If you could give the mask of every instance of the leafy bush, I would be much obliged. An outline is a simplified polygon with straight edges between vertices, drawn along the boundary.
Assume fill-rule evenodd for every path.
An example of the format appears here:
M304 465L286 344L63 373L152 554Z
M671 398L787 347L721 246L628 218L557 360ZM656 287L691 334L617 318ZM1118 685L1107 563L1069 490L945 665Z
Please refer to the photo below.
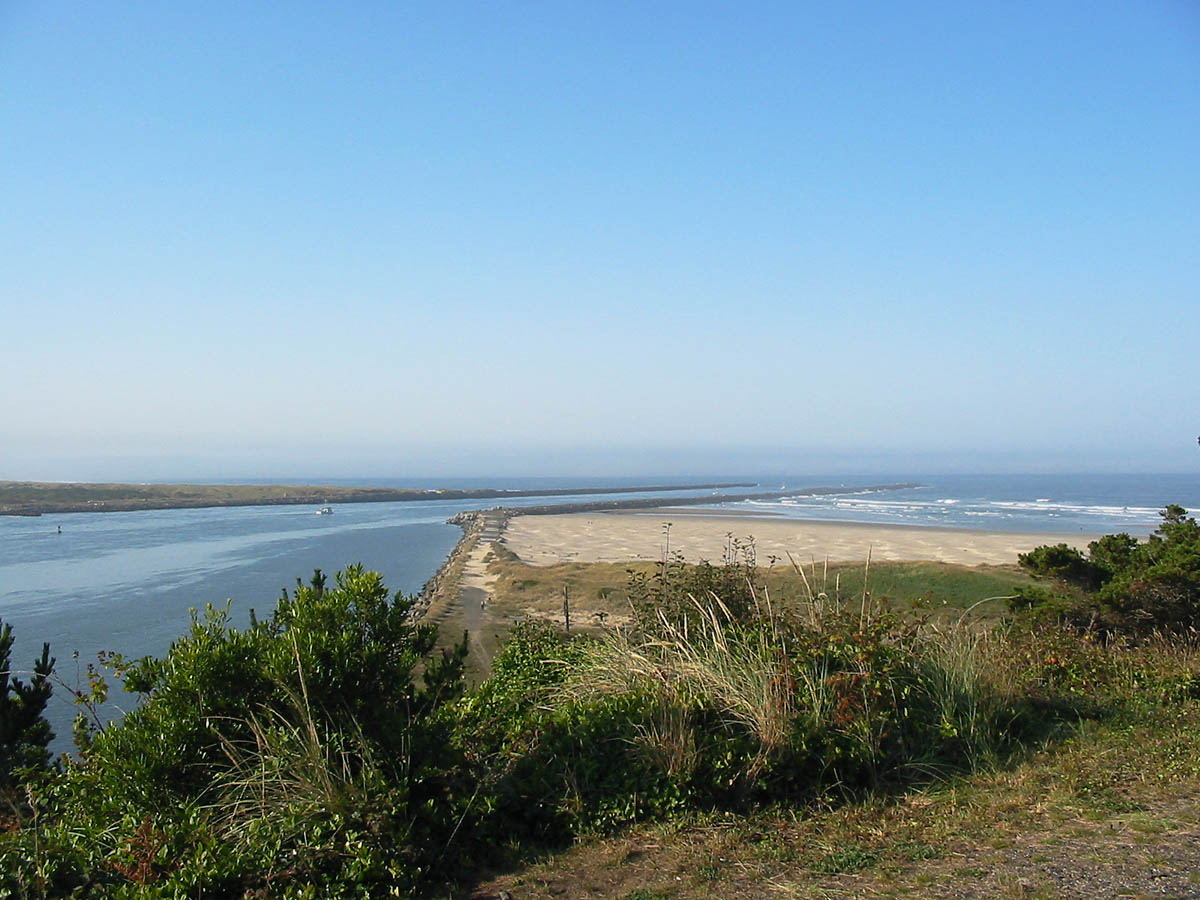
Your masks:
M754 543L736 538L730 532L721 565L714 565L705 559L694 565L687 564L679 553L667 553L657 566L653 575L630 570L627 590L638 626L654 631L660 621L679 622L694 612L691 598L719 597L725 609L734 620L741 621L754 618L759 613L759 597L764 594ZM669 537L669 524L665 526Z
M537 749L543 746L552 720L560 713L547 701L578 660L581 643L557 633L544 623L528 621L517 624L493 661L490 676L474 691L462 699L453 710L456 747L479 785L478 806L486 812L486 822L478 822L475 827L501 848L530 843L552 843L566 839L573 833L556 800L564 783L543 765Z
M161 659L115 660L128 688L143 694L143 702L121 722L95 734L80 760L37 796L37 827L16 833L0 849L11 892L36 881L51 896L77 891L104 897L295 895L365 897L420 884L441 862L471 793L438 712L461 693L466 644L435 654L436 627L412 621L412 599L389 595L378 574L350 567L330 587L318 571L311 584L282 595L271 618L241 630L229 626L227 610L207 609Z
M1105 633L1147 634L1154 631L1186 633L1200 628L1200 526L1181 506L1171 505L1163 509L1161 526L1142 544L1128 534L1108 535L1089 544L1088 557L1064 544L1040 547L1019 557L1020 564L1036 575L1052 579L1058 586L1053 603L1031 595L1021 598L1017 606L1040 607L1039 615L1057 611L1071 626L1095 628Z

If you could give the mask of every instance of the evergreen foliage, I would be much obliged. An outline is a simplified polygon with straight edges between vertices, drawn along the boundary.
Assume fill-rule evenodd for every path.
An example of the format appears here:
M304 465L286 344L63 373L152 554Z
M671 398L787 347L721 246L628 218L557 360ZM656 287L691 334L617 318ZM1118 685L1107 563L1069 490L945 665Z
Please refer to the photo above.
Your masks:
M54 735L44 715L45 708L52 694L51 678L55 661L50 655L49 644L43 644L42 653L34 662L29 681L21 680L11 669L11 653L14 639L11 624L0 621L0 791L7 796L34 775L48 766L50 759L48 746Z
M1162 522L1144 543L1127 534L1108 535L1089 544L1087 556L1064 544L1039 547L1018 557L1021 565L1036 575L1047 578L1057 587L1055 591L1023 591L1013 604L1014 608L1034 609L1043 616L1058 617L1075 626L1099 629L1106 632L1144 634L1154 631L1185 633L1200 629L1200 525L1179 505L1169 505L1160 512Z
M390 597L378 574L351 566L330 587L318 571L312 582L282 596L271 618L241 630L230 627L228 610L208 607L163 657L115 661L128 689L142 694L142 703L122 720L94 735L80 759L37 797L37 828L0 847L0 885L19 897L33 883L52 896L155 897L192 896L299 896L315 888L321 897L367 897L401 885L407 892L435 868L461 814L460 793L469 794L436 713L461 693L465 640L452 650L436 651L437 628L412 621L412 598Z

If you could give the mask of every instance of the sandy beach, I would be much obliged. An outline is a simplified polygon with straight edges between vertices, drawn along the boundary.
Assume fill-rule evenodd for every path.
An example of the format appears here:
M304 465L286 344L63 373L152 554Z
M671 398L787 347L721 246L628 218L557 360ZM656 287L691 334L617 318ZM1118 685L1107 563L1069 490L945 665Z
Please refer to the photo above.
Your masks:
M504 534L505 545L524 561L538 566L566 562L611 562L660 559L665 548L665 523L670 523L670 549L691 561L706 559L715 563L723 558L729 538L753 539L760 564L767 564L772 554L786 563L788 551L798 560L862 561L869 552L874 560L930 560L969 565L1017 563L1017 555L1039 545L1063 543L1084 549L1098 534L1022 533L798 520L772 516L713 515L666 509L648 513L621 512L513 517Z

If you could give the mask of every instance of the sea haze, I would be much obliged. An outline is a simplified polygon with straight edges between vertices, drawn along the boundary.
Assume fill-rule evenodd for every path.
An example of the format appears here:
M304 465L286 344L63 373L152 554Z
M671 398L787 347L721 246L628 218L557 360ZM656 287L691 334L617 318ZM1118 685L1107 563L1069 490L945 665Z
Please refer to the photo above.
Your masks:
M337 505L333 516L316 516L314 507L283 506L46 515L38 518L0 517L0 618L13 625L16 639L13 669L26 669L44 641L50 642L61 679L73 687L79 678L71 652L79 650L79 669L104 649L128 656L161 655L188 626L190 609L231 601L232 622L245 625L251 608L268 615L281 591L320 568L330 573L356 562L380 571L391 589L412 594L435 572L459 537L459 528L444 523L453 513L498 502L465 500ZM893 476L721 476L687 481L753 481L763 490L846 485L844 494L725 505L729 509L815 519L1038 532L1091 533L1125 530L1143 537L1157 525L1159 507L1172 502L1200 510L1200 476L916 476L904 472ZM581 480L543 479L448 481L341 480L337 483L425 487L491 487L544 490L584 484ZM61 688L53 702L52 722L59 737L55 748L67 750L74 708ZM507 506L647 497L637 494L511 498ZM683 483L685 479L641 478L589 480L588 486L620 487L633 485ZM863 494L853 492L856 485L919 481L921 488ZM114 707L128 706L133 697L115 692Z

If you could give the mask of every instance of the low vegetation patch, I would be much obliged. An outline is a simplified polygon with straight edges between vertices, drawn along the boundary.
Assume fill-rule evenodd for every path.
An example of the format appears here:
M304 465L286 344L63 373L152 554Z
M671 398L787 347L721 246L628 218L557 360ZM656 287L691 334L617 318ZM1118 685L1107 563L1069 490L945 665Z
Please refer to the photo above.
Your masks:
M1008 613L1007 602L1023 592L1038 588L1038 578L1016 566L971 566L934 562L873 562L867 571L862 562L796 561L774 559L754 563L753 581L780 611L799 611L807 602L807 583L830 597L859 597L867 581L873 602L900 614L955 620L970 606L974 617L998 620ZM488 572L497 578L491 587L493 607L514 614L560 621L565 589L571 605L573 626L586 630L628 621L638 587L658 577L661 566L655 563L558 563L551 565L526 564L497 543L488 562ZM676 578L689 571L709 571L708 584L719 596L725 587L711 573L726 570L730 562L693 566L676 560L670 563ZM734 582L741 585L746 573L739 569ZM750 552L748 545L735 552Z

